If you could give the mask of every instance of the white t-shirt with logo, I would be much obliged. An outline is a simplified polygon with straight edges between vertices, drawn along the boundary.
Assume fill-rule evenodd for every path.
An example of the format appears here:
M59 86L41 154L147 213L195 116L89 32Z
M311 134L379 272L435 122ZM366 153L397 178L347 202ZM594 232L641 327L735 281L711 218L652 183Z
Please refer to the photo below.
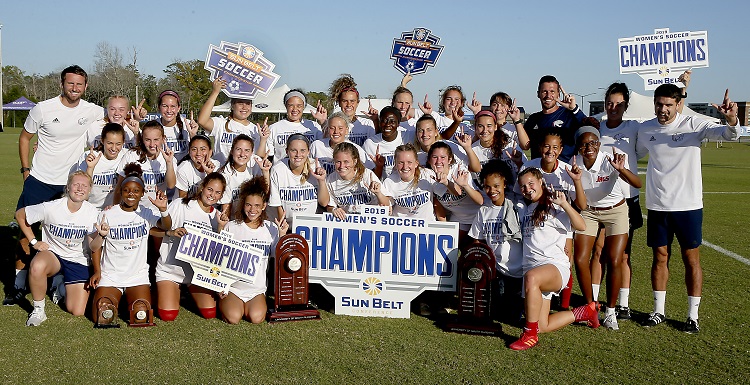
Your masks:
M95 225L99 212L96 207L86 201L82 202L82 206L75 212L70 211L67 204L68 198L64 197L55 200L25 207L26 221L31 224L43 221L42 232L42 241L49 245L49 250L58 255L60 258L86 266L90 265L88 253L89 249L86 240L86 236L96 231Z
M88 201L95 206L100 209L113 205L114 188L117 184L118 176L118 168L126 151L124 150L119 152L115 159L109 160L102 154L94 168L92 178L92 189ZM85 159L89 152L85 152L80 158L75 170L71 170L72 173L77 170L86 171L89 169ZM93 154L99 154L96 150Z
M412 185L412 181L403 181L398 173L393 173L383 181L382 193L386 196L391 197L393 201L393 208L392 212L393 216L404 217L420 218L433 221L436 219L433 204L434 189L437 182L434 181L435 174L432 170L422 168L416 185Z
M198 171L191 160L187 159L178 165L176 171L176 189L187 192L188 196L196 192L198 187L207 174L202 171ZM212 158L211 161L214 165L214 170L219 170L219 162Z
M364 144L365 140L376 135L376 132L373 121L368 118L358 117L360 116L356 116L352 123L349 124L349 134L347 139L353 143L357 144L358 146L362 146Z
M384 180L391 174L391 173L395 163L395 151L397 147L403 144L413 142L413 135L399 131L396 137L392 142L384 141L382 134L378 134L373 137L366 140L363 146L363 148L369 159L375 158L376 153L385 158L385 165L383 169L383 174L379 177Z
M600 124L600 137L599 141L601 142L600 150L611 154L611 146L617 147L618 152L627 154L626 162L627 167L630 171L637 175L638 169L636 150L636 145L640 123L634 120L624 120L617 128L610 128L606 126L606 119ZM626 198L631 198L639 195L639 189L628 184L624 179L620 178L620 182L622 190L625 194Z
M508 202L502 206L497 206L490 202L488 204L482 205L476 213L475 217L468 234L471 237L478 240L484 240L493 251L495 256L496 266L497 271L504 275L517 278L523 277L523 271L522 267L523 259L523 242L510 238L506 239L503 231L504 221L506 210L514 210L511 215L518 216L515 207L508 207Z
M525 207L522 205L519 215L523 238L523 267L524 273L534 268L547 264L553 264L568 269L570 268L569 258L565 252L565 242L572 230L569 217L561 207L554 204L541 226L534 226L532 216L538 203L533 203Z
M188 130L190 120L184 119L178 114L177 119L181 119L184 128L180 129L176 122L173 126L163 126L166 140L166 144L174 153L174 159L178 160L182 159L189 154L189 148L190 134Z
M380 182L372 170L366 168L360 181L353 183L353 179L349 181L341 179L338 173L328 174L326 182L328 187L330 198L328 206L339 207L351 214L357 214L362 212L362 205L379 205L377 195L369 190L370 184L374 181Z
M141 204L150 208L154 207L148 198L156 199L156 189L166 193L167 189L166 177L167 167L166 160L161 152L154 160L146 157L144 163L139 162L140 157L136 151L132 150L127 150L118 167L118 173L120 176L127 177L124 171L124 167L130 163L136 163L140 165L143 173L142 178L144 182L144 194L141 200Z
M87 131L87 144L90 149L97 148L101 143L101 136L103 127L108 123L104 120L98 120L89 125L89 129ZM132 130L131 130L124 121L122 127L123 127L125 134L123 149L131 149L137 146L136 137Z
M222 197L218 203L221 204L227 204L235 201L239 195L239 191L242 184L254 177L262 175L262 171L259 165L260 158L256 155L253 155L247 165L245 171L238 171L228 164L220 172L224 177L227 184Z
M593 207L611 207L623 200L625 195L618 180L620 179L619 174L611 164L609 160L612 156L606 154L600 150L594 163L590 169L585 168L582 155L576 155L576 162L581 165L582 175L581 181L587 198L587 205Z
M149 267L147 263L147 251L149 230L156 225L160 218L160 214L141 205L133 212L123 211L118 204L105 212L106 220L110 227L109 235L105 239L101 260L101 279L99 285L107 287L130 287L144 285L149 285Z
M83 152L86 144L86 133L91 123L104 118L104 108L80 99L76 107L71 108L61 104L60 95L52 98L41 102L31 109L24 125L24 130L31 134L36 134L38 138L38 147L33 156L30 175L45 184L62 186L66 184L70 169L76 163Z
M287 221L292 228L292 218L294 213L316 213L318 206L318 181L312 174L315 169L315 162L311 159L308 160L310 165L310 174L305 182L300 181L301 175L295 175L288 166L288 159L284 159L272 167L270 171L270 195L268 205L272 207L282 207L285 211Z

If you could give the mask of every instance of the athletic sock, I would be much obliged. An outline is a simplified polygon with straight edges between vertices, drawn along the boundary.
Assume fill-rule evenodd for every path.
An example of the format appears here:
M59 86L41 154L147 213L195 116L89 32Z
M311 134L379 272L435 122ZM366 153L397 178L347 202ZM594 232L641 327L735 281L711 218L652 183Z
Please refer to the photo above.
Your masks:
M21 290L26 288L26 283L28 272L28 270L24 269L20 270L16 269L16 275L15 279L14 286L17 290Z
M629 293L630 289L628 288L621 288L619 292L619 305L622 307L629 307Z
M526 325L523 332L527 335L530 336L537 337L538 335L538 322L526 322Z
M605 316L615 315L615 308L613 307L606 307Z
M592 287L593 301L598 301L598 298L600 290L600 284L592 284Z
M654 299L654 312L659 314L666 315L665 312L665 305L666 291L653 291Z
M701 299L701 297L688 296L688 318L690 318L694 320L698 320L698 312Z
M43 299L38 301L36 300L33 301L33 306L36 308L41 308L43 311L45 308L45 299Z
M211 308L199 308L199 310L204 319L211 319L216 318L217 310L216 306Z

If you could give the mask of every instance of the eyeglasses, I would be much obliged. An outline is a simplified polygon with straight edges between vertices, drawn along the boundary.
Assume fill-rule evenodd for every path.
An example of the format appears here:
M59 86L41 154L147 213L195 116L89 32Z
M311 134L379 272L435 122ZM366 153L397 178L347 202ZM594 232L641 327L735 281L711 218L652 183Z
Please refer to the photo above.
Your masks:
M592 148L598 146L600 143L600 141L591 141L589 142L581 143L580 147L582 148L586 148L590 147Z

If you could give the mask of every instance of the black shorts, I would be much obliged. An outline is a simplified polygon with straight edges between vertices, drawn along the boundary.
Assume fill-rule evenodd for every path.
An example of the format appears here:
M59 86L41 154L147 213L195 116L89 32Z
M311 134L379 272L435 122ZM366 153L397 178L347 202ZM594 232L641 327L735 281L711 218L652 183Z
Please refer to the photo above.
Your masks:
M669 212L662 211L648 210L647 229L647 245L653 248L671 245L674 237L676 236L680 247L685 250L697 248L702 244L702 227L703 209L696 210Z

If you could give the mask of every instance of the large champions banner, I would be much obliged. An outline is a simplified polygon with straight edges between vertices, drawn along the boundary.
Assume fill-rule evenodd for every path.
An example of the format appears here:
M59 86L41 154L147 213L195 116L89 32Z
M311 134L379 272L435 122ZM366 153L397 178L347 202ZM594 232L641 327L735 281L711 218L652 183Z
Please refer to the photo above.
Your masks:
M397 318L409 318L411 301L425 290L456 291L458 223L429 221L421 219L392 217L383 214L379 207L367 207L364 214L348 214L343 222L329 213L294 215L294 232L304 237L308 242L310 257L309 279L311 283L321 283L335 298L335 314Z
M222 41L219 47L210 44L204 66L211 74L209 79L213 81L218 78L222 78L227 81L227 87L221 91L231 98L252 99L259 94L266 95L274 86L281 76L273 72L275 64L263 56L263 52L254 46L243 42L233 43Z
M643 78L645 90L652 90L662 84L675 84L680 87L684 86L676 79L686 70L709 66L709 55L707 31L696 31L670 32L668 28L655 30L653 35L644 35L618 39L620 74L636 73Z

